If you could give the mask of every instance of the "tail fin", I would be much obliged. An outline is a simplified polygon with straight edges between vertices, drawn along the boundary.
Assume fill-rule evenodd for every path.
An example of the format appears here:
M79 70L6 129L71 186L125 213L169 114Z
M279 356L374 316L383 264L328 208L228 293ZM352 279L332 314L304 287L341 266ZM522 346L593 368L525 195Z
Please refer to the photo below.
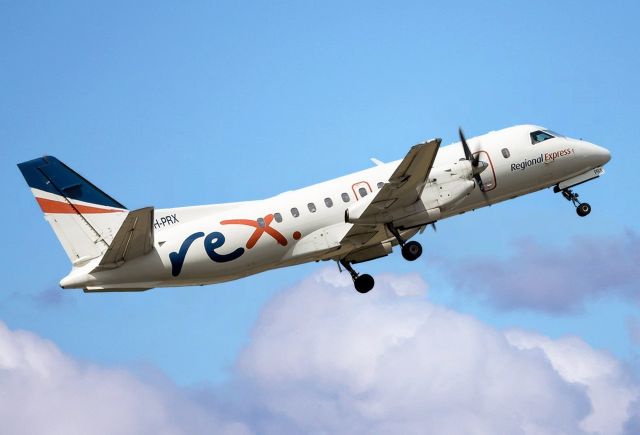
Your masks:
M105 253L114 237L128 213L127 208L102 191L56 158L51 155L17 164L52 228L74 266L78 266Z

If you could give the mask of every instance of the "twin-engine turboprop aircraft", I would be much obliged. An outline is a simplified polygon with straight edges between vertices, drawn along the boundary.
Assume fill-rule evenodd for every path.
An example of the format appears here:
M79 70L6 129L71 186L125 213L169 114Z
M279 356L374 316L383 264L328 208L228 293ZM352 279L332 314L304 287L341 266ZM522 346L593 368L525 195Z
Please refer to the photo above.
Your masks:
M142 208L131 211L54 157L41 157L18 165L38 202L72 263L71 272L59 282L62 288L83 288L85 292L118 291L140 291L152 288L210 284L236 279L267 270L311 261L334 260L351 274L357 291L365 293L373 288L374 280L370 275L357 273L351 265L387 256L398 244L405 259L415 261L422 253L421 244L408 240L436 221L552 186L574 205L579 216L587 216L591 210L589 204L580 202L571 187L598 177L604 173L602 166L610 160L609 150L588 142L563 136L539 126L520 125L466 140L461 130L459 143L440 148L441 139L433 139L413 146L402 160L384 164L374 159L375 167L263 200L167 209Z

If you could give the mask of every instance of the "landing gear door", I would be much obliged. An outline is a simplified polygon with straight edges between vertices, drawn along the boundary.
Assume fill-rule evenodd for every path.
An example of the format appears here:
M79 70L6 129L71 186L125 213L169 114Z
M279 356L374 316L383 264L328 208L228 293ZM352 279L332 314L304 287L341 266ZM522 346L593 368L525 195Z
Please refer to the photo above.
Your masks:
M497 182L495 174L495 170L490 156L486 151L481 151L474 153L474 156L479 156L479 160L487 163L488 167L483 171L482 171L480 175L486 192L493 190L497 187Z

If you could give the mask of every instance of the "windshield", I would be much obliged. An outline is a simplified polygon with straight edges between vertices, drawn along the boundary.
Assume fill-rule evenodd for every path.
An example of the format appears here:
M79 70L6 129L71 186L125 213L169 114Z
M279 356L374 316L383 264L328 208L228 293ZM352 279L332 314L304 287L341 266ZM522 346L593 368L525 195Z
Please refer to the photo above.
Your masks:
M557 137L556 136L552 134L553 133L547 130L543 131L544 130L538 130L531 133L530 134L532 144L536 144L552 138Z
M544 130L545 133L549 134L554 137L565 137L565 136L554 131L550 130L546 129L548 130Z

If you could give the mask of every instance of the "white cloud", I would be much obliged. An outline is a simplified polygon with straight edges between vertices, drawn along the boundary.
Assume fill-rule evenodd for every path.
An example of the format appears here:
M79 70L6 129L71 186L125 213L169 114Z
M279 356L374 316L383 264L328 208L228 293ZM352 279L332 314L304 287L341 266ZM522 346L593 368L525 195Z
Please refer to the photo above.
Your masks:
M568 382L576 383L585 386L587 395L591 401L593 410L583 423L583 427L590 431L598 433L621 433L625 422L636 409L637 405L632 402L640 396L640 389L622 368L619 362L610 355L606 353L594 350L583 341L575 337L552 340L546 337L521 331L511 331L506 334L509 342L521 349L539 349L543 351L559 375Z
M496 330L469 317L429 303L420 295L427 286L418 276L378 279L375 290L365 296L357 294L347 282L325 270L274 299L264 311L256 326L251 342L238 361L238 372L262 419L252 422L259 432L361 433L516 434L570 434L597 431L603 434L621 434L632 401L638 394L637 386L618 362L607 354L594 350L578 338L557 340L519 331L504 332ZM401 281L403 290L399 293L393 283ZM408 288L424 289L420 292L406 292Z
M63 434L67 435L108 434L155 434L168 435L210 433L214 427L216 433L240 434L249 432L244 425L220 418L210 409L203 408L181 391L169 384L157 385L141 381L125 370L111 369L77 362L65 355L52 343L26 331L11 331L0 321L0 432L13 435L28 434Z
M197 395L164 381L142 379L126 371L80 363L61 353L54 344L24 331L10 331L0 322L0 422L5 433L123 434L262 433L475 434L632 434L640 425L638 384L617 360L574 337L554 340L530 332L497 330L469 317L430 303L425 298L427 287L419 276L379 276L375 290L365 296L355 293L347 276L326 269L276 296L261 313L250 341L238 360L234 377L223 389Z

